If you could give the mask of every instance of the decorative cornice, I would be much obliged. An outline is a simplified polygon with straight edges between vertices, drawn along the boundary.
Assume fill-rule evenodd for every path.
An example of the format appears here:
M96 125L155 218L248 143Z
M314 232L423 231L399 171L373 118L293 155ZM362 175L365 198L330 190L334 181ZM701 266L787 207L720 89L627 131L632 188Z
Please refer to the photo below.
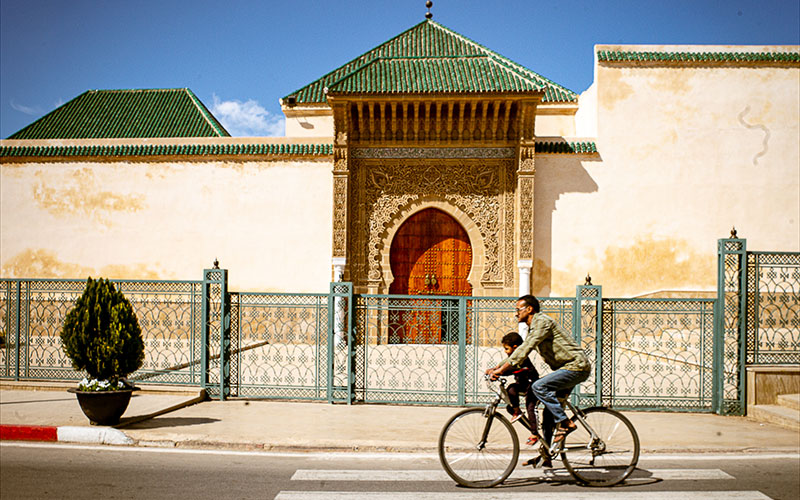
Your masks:
M516 150L511 147L465 148L457 148L453 147L441 148L405 147L389 147L385 148L373 147L365 148L355 148L351 150L353 158L364 159L424 159L439 159L450 158L454 159L475 158L482 159L513 158Z
M138 156L266 156L329 156L333 154L333 144L207 144L155 145L151 144L135 145L120 145L49 146L0 146L0 158L27 157L47 158L58 157L115 157Z

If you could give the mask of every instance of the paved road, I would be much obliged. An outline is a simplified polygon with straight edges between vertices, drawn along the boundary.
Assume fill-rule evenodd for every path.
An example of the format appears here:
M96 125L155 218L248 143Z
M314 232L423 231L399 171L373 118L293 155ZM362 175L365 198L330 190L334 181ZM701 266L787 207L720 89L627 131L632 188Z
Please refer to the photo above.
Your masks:
M480 499L548 500L601 498L626 500L666 499L697 500L762 500L767 498L793 500L800 498L800 456L795 454L751 455L684 455L644 457L633 477L623 486L604 489L588 489L576 485L564 471L557 470L547 475L532 469L518 469L506 485L486 491L467 490L458 487L445 476L435 456L414 454L305 454L237 452L233 451L53 445L4 442L0 446L0 498L7 499L105 498L114 499L190 498L194 500L229 498L251 498L285 500L389 499L418 500L433 498L445 500Z

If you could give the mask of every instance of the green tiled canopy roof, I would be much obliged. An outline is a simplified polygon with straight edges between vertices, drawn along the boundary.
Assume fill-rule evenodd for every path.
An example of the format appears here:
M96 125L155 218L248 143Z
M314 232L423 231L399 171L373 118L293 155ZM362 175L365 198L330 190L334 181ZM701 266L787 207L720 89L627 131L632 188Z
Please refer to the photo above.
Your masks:
M9 137L9 139L87 139L142 138L209 137L229 137L230 135L191 91L184 89L105 90L89 90Z
M577 102L577 94L431 20L426 20L293 93L297 103L326 103L325 91L340 93L436 93L521 92L544 91L543 102Z

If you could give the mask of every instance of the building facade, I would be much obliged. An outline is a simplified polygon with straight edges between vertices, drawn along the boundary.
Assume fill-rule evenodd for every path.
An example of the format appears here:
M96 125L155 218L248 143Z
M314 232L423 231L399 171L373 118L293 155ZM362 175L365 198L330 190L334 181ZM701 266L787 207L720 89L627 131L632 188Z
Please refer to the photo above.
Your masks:
M231 288L244 291L325 292L331 279L353 281L357 293L513 296L529 291L538 295L570 296L588 273L607 295L657 295L716 290L716 241L735 227L753 249L800 250L800 48L796 46L595 46L595 83L581 95L577 94L429 19L282 98L286 138L232 138L188 89L93 92L75 99L0 143L2 216L0 250L2 277L71 278L93 276L158 279L190 279L216 259L230 271ZM103 108L121 111L104 116Z

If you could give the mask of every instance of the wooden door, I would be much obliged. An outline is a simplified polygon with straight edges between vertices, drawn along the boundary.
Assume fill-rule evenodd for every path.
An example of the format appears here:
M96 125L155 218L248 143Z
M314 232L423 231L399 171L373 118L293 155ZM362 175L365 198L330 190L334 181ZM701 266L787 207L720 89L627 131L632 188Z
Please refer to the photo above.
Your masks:
M390 251L390 263L394 279L390 287L390 294L412 295L467 296L472 295L472 288L467 279L471 268L472 250L467 234L457 221L443 211L430 208L417 213L404 222L393 239ZM436 301L418 300L418 308L405 311L401 316L402 323L397 330L400 342L425 343L442 342L442 332L447 332L446 341L452 340L453 324L447 324L447 320L452 314L443 313L446 299Z

